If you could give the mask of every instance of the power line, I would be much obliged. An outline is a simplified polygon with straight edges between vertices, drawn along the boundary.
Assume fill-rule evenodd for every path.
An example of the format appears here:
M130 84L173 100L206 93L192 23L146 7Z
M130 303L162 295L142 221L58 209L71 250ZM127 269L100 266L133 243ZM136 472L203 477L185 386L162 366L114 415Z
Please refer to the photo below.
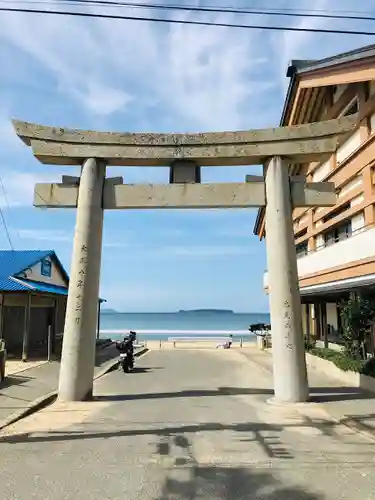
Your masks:
M350 20L375 21L375 17L371 17L357 14L346 14L326 13L330 11L300 11L292 9L252 9L225 7L218 8L216 7L202 7L160 4L149 4L142 2L130 2L115 0L62 0L58 1L50 0L43 1L39 0L33 0L29 1L23 0L15 0L17 3L62 5L60 4L71 5L104 6L111 7L121 7L151 9L173 11L211 13L221 13L253 15L262 15L286 17L318 18L325 19ZM0 3L10 3L6 0L0 0Z
M0 177L0 183L1 187L8 210L11 215L12 213L12 218L14 213L13 211L12 211L7 194L6 189L1 176ZM13 225L15 230L18 238L20 241L20 234L16 225L14 223Z
M1 205L0 207L0 215L5 231L11 250L14 251L15 249L13 245L12 241L5 217ZM0 183L3 191L4 197L9 209L9 203L4 186L1 176L0 177Z
M229 13L238 14L261 15L293 17L301 17L324 18L332 19L355 20L375 20L375 18L359 15L328 14L326 13L302 13L287 11L283 9L243 9L228 7L216 8L218 7L206 7L184 6L161 4L150 4L144 3L126 2L115 0L62 0L68 4L87 4L96 5L119 6L142 8L162 10L183 11L209 13Z
M224 23L204 21L169 19L138 16L128 16L105 14L99 14L84 12L76 12L34 9L14 8L0 7L0 11L7 12L33 13L36 14L55 15L92 18L112 19L161 23L205 26L244 29L253 29L272 31L312 32L310 33L358 35L374 36L375 32L371 31L357 31L338 29L305 28L293 27L270 26Z

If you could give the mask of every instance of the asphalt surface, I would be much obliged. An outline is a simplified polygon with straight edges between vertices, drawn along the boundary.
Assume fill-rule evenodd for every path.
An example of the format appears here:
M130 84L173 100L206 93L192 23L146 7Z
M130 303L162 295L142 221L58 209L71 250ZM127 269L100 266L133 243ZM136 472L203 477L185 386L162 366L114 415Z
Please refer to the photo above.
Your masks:
M57 388L59 375L60 363L56 361L49 363L22 371L18 374L7 376L5 380L0 387L0 422L17 412L27 408L34 400L43 396L51 392ZM102 368L104 363L118 356L118 351L112 346L97 351L96 359L95 374Z
M16 424L1 439L2 460L0 470L2 500L67 500L254 500L375 500L375 443L331 421L318 404L296 408L273 406L267 401L272 394L272 381L269 373L249 363L247 359L236 352L226 350L177 350L153 351L137 360L137 371L131 374L115 371L98 380L95 386L96 401L68 405L58 404Z

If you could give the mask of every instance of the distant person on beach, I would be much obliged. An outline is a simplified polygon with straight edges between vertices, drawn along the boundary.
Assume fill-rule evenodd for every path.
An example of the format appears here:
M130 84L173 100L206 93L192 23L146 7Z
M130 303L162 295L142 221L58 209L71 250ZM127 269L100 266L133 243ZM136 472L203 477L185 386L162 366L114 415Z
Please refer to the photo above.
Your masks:
M233 336L234 335L230 334L228 340L226 342L218 344L216 347L216 348L220 348L227 349L231 348L231 346L233 342Z

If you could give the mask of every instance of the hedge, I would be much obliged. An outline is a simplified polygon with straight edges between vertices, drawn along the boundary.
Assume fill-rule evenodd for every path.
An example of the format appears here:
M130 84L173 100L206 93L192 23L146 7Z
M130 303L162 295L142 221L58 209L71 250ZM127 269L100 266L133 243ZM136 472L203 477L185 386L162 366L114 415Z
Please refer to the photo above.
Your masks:
M375 378L375 357L368 360L359 360L353 359L348 357L342 352L327 348L311 347L313 348L308 349L309 353L318 357L328 360L332 362L340 369L344 371L351 371L363 374Z

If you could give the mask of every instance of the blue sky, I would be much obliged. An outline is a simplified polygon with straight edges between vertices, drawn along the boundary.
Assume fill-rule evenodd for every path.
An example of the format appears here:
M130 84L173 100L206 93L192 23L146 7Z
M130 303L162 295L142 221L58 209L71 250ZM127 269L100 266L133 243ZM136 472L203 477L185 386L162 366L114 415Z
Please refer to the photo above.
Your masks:
M4 185L10 209L0 189L0 200L15 248L54 248L69 271L75 218L74 210L41 210L31 207L34 182L60 181L61 174L75 174L76 169L71 167L43 166L33 158L30 150L17 139L10 124L11 117L55 126L120 131L191 132L258 128L278 125L288 82L285 73L288 61L293 58L319 58L375 42L375 37L241 30L175 25L159 25L137 22L32 15L0 12L0 175ZM125 311L171 311L182 308L212 307L231 308L237 311L263 312L268 310L268 300L263 292L262 279L266 264L265 244L252 235L256 211L150 211L106 213L100 294L108 300L108 306ZM194 14L195 18L223 21L320 28L375 29L371 22L261 17L254 18L224 14ZM147 168L110 168L108 175L124 175L124 182L168 182L168 170ZM309 9L312 3L307 1L259 1L219 0L195 3L202 5ZM246 174L260 172L258 167L203 168L203 182L243 181ZM360 3L352 0L317 0L312 8L375 13L375 0ZM94 11L126 14L130 9L98 8ZM4 229L0 229L0 247L9 248ZM150 11L131 9L131 15L149 15ZM193 15L177 13L168 15L188 19Z

